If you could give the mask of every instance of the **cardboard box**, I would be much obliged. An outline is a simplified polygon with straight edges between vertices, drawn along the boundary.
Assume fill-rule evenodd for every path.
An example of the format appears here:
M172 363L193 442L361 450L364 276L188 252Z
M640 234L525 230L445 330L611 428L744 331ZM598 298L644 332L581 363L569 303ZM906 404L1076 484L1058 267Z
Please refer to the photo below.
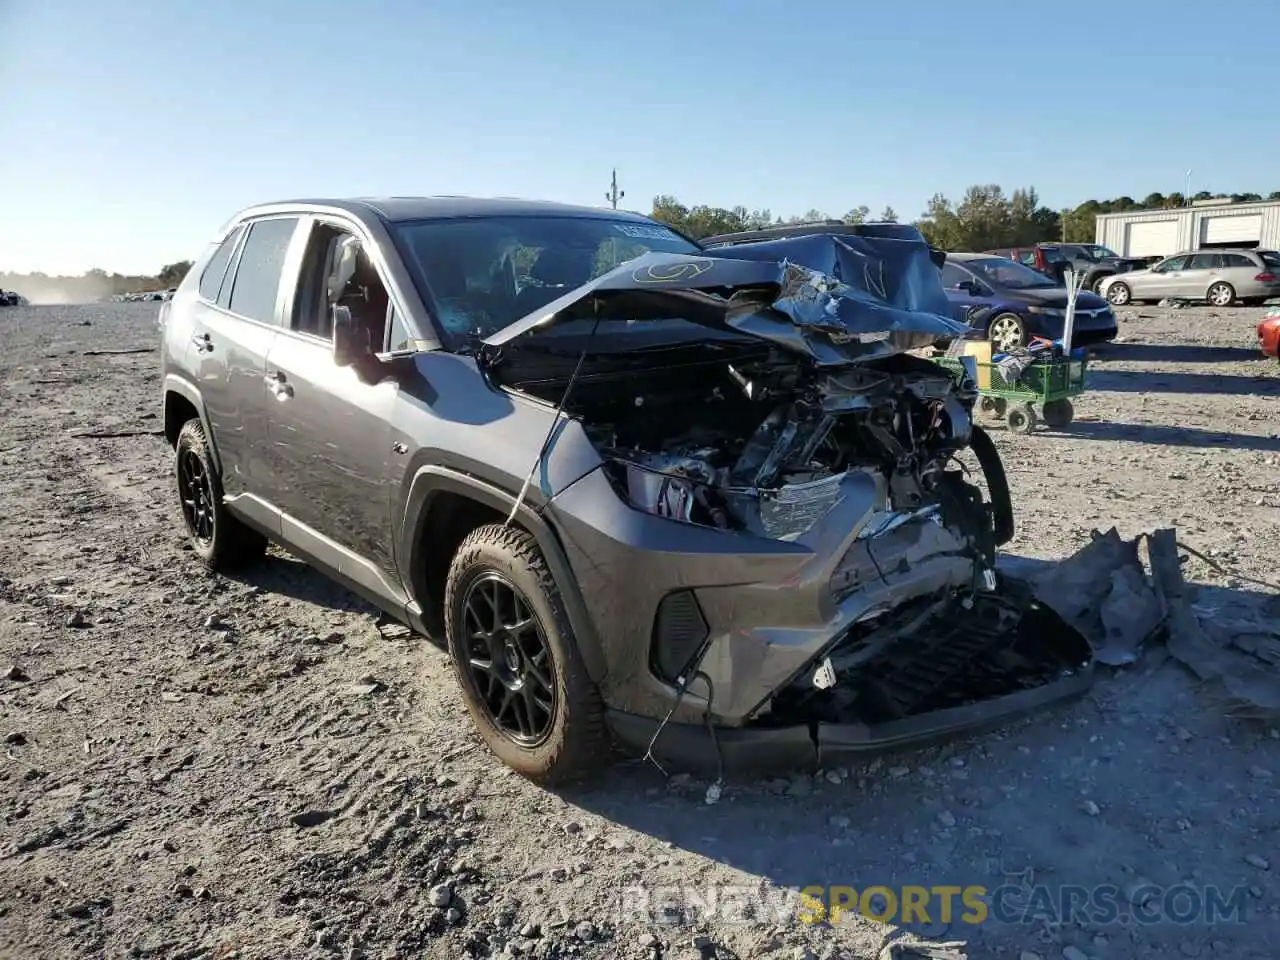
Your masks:
M991 374L992 350L990 342L986 340L970 340L964 342L964 355L973 356L977 365L977 385L980 390L989 390L991 386Z

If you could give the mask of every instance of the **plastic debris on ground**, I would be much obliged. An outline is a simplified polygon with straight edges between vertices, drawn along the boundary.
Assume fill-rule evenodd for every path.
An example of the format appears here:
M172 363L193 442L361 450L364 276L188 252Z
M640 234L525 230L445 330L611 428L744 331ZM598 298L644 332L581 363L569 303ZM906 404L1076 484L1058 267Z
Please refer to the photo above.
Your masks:
M966 941L952 941L932 944L894 942L884 947L877 960L967 960Z
M1113 528L1104 533L1093 531L1090 542L1074 555L1029 575L1036 597L1087 636L1099 663L1118 667L1136 663L1147 645L1162 640L1168 652L1202 681L1218 684L1241 711L1260 718L1280 714L1280 595L1247 594L1191 584L1184 579L1179 551L1197 553L1177 541L1175 529L1161 528L1126 540ZM1139 547L1145 544L1146 564ZM1196 553L1213 566L1213 560Z

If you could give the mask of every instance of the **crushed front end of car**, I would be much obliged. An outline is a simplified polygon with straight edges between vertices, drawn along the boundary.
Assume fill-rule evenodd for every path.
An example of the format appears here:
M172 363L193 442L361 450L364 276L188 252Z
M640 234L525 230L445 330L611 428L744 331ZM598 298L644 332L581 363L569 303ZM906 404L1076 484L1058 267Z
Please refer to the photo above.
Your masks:
M858 236L813 235L711 250L705 258L649 254L577 289L489 340L482 364L503 387L559 405L599 454L599 466L549 496L545 512L560 536L596 633L605 666L599 684L614 736L632 750L683 766L762 771L825 764L842 754L922 742L987 727L1086 690L1093 666L1088 640L996 567L996 549L1014 534L1008 487L994 443L972 420L975 384L907 351L965 334L967 328L950 319L934 256L915 228L879 225ZM957 460L966 450L984 484Z

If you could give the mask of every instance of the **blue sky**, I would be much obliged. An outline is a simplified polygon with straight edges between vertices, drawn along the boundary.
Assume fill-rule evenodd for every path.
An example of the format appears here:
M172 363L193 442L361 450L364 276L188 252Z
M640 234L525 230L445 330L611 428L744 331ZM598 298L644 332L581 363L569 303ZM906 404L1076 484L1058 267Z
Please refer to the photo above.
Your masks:
M628 207L647 211L654 194L671 192L687 203L765 207L782 216L817 208L837 216L858 203L916 217L935 190L954 197L974 182L1035 186L1046 204L1062 208L1092 197L1180 190L1191 167L1193 190L1280 190L1274 68L1280 4L1260 2L1233 9L1197 2L1133 0L1122 4L840 0L735 0L608 2L501 0L305 0L0 0L0 269L79 273L90 267L152 274L166 262L193 257L226 216L248 203L296 196L447 193L524 196L600 205L615 165Z

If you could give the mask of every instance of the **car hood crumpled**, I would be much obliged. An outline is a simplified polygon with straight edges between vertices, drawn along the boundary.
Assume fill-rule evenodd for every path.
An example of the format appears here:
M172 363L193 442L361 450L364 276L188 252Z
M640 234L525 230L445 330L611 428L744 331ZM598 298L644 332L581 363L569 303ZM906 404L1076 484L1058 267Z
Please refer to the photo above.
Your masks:
M948 317L950 309L930 247L915 227L878 224L861 234L816 234L712 248L695 255L648 253L569 291L484 340L485 347L496 348L570 320L638 321L676 319L753 336L810 357L821 366L864 361L967 335L968 327Z

